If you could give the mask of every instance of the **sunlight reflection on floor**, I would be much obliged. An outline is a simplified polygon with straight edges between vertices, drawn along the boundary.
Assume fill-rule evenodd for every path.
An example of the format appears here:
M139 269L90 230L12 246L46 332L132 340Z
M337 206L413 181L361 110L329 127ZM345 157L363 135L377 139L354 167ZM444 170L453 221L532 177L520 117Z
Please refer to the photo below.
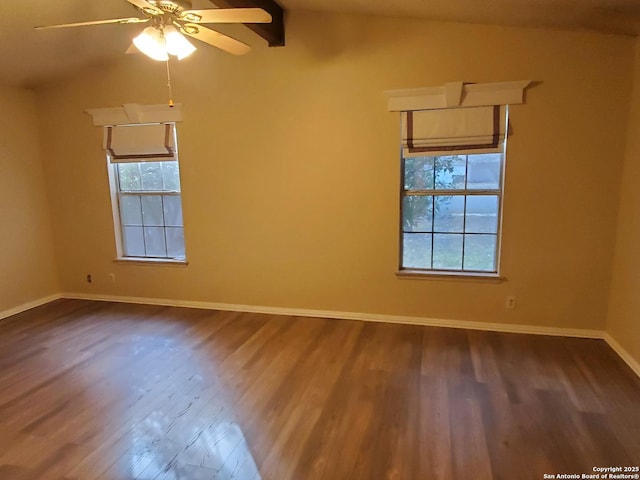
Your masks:
M120 464L119 473L137 479L179 480L220 479L261 480L256 463L249 449L247 442L214 372L200 364L192 351L177 348L166 351L169 357L179 357L180 372L169 369L163 378L145 376L145 372L129 372L129 379L136 377L129 387L134 388L143 404L159 402L157 407L150 412L146 409L132 418L131 426L126 435L128 465ZM164 357L162 361L171 366L171 359ZM186 365L190 371L187 376L183 370ZM171 384L174 378L180 385ZM173 387L167 390L167 383Z

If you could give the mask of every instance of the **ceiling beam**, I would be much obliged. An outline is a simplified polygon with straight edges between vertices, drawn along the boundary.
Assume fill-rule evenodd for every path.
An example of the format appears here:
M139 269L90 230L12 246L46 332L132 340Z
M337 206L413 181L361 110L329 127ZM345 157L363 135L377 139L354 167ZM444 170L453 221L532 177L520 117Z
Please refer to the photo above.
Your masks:
M268 12L272 17L272 22L263 24L247 23L245 25L268 42L270 47L281 46L285 46L284 17L284 9L273 0L210 0L212 3L221 8L261 8Z

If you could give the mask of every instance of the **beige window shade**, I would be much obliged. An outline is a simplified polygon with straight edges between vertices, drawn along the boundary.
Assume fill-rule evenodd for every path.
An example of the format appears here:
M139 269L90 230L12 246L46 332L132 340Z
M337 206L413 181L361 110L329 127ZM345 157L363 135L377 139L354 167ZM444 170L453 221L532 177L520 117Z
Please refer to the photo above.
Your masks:
M159 124L149 124L106 126L104 130L104 148L109 154L112 163L136 162L145 161L167 161L176 160L177 156L174 123L161 123Z
M403 154L405 158L410 157L444 155L451 155L460 150L472 150L477 153L493 153L502 151L506 133L507 120L506 107L502 105L494 106L465 107L430 110L403 111L401 115L402 121L402 140Z

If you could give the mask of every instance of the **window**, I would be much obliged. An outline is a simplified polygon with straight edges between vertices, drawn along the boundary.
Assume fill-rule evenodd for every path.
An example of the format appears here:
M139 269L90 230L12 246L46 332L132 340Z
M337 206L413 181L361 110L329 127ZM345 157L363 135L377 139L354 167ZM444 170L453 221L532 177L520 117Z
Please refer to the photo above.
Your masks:
M402 186L401 269L445 272L498 273L498 263L504 158L503 153L488 153L474 154L460 153L453 155L412 157L402 159Z
M114 127L106 127L105 131L107 156L109 163L118 257L125 258L167 260L185 260L184 228L182 214L180 175L175 136L174 124L154 124L152 125L130 125ZM155 137L160 145L153 145Z
M510 105L524 104L524 93L531 81L480 83L450 82L438 87L433 87L388 91L388 111L400 113L401 131L402 167L399 268L407 273L446 273L458 275L498 277L500 265L501 224L504 184L505 150L509 120L508 114Z

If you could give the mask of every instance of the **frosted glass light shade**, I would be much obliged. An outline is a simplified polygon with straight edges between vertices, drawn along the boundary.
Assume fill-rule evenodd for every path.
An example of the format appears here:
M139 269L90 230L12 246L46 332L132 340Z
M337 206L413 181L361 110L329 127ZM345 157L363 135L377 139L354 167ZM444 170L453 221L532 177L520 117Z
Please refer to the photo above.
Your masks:
M166 43L166 49L169 54L176 56L181 60L193 53L196 49L185 37L184 35L177 31L176 27L169 25L164 28L164 36Z
M155 27L147 27L136 37L133 40L134 45L143 53L153 59L159 61L167 61L168 59L167 46L161 32Z

